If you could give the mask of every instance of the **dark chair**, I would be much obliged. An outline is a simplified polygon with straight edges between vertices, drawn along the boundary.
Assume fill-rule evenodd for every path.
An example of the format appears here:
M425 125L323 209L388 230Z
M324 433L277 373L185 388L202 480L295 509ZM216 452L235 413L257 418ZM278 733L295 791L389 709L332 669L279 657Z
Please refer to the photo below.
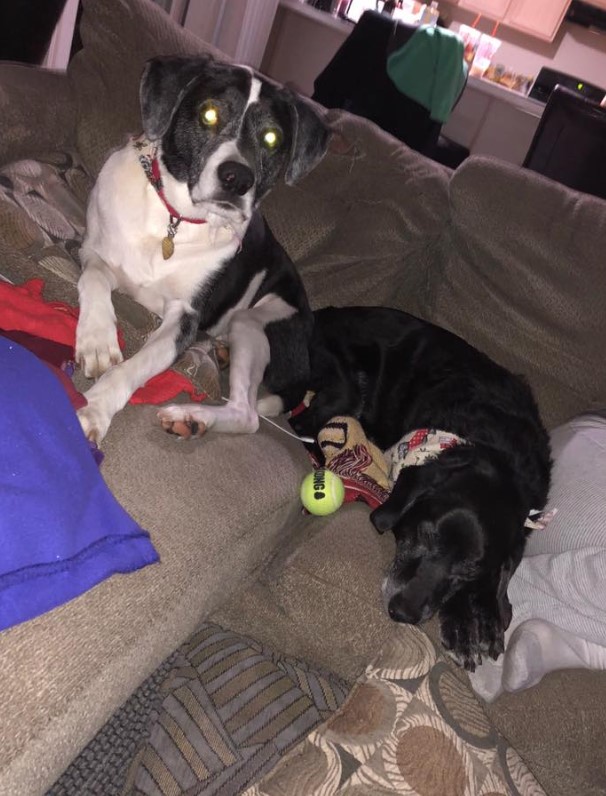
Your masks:
M606 199L606 109L576 93L558 85L551 93L523 164L527 168L544 175L571 188Z
M441 144L444 149L445 157L459 162L470 152L466 149L440 139L441 124L431 119L428 111L425 107L401 93L388 76L386 66L388 56L406 43L415 31L415 26L397 22L387 15L372 11L365 11L348 37L327 66L315 80L313 99L328 108L340 108L370 120L412 148L437 160L445 162L440 156Z
M47 51L56 25L62 15L66 0L16 0L12 2L5 0L0 5L0 60L8 60L37 65L42 63Z

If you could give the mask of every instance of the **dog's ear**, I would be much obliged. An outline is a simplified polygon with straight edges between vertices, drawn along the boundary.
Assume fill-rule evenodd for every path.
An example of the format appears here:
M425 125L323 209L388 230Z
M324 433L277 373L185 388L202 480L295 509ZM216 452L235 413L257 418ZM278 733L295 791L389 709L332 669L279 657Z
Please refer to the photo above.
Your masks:
M478 563L484 558L486 533L473 509L461 507L447 512L438 519L437 526L441 548L454 561L458 564L460 573L469 576L475 572Z
M422 497L441 488L452 476L468 467L470 462L476 455L471 446L458 446L445 452L439 457L421 466L410 466L402 469L386 502L371 513L370 518L376 529L381 533L392 529L400 518Z
M139 91L143 128L146 136L152 141L160 139L168 128L173 115L189 85L206 70L213 60L210 54L198 57L187 57L169 56L152 58L147 62L141 78Z
M306 102L293 95L288 102L292 125L292 143L289 162L285 174L285 181L287 185L293 185L313 170L324 156L327 150L330 137L330 130L312 106Z
M410 467L402 470L387 500L370 514L370 519L377 531L381 534L394 528L399 519L409 510L422 494L426 493L427 489L426 481L422 472L423 467Z

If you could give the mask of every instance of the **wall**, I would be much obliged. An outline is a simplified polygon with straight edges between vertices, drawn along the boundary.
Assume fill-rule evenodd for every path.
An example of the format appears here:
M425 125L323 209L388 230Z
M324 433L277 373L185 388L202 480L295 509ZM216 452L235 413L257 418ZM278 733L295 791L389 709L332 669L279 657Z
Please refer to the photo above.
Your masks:
M237 46L246 7L246 0L205 0L205 2L194 2L189 4L184 22L184 26L205 41L213 45L227 54L234 57Z
M79 0L67 0L50 42L49 47L42 65L46 68L60 70L65 70L69 62L74 30L75 22L78 9Z
M303 95L312 96L315 79L325 67L353 29L353 25L348 24L314 8L304 7L302 12L300 2L289 2L282 0L276 14L268 44L261 65L261 71L277 81L288 85Z
M259 67L269 36L276 9L279 0L205 0L205 2L190 2L184 22L184 26L207 42L213 45L240 63L247 64L255 68Z
M503 42L495 57L495 62L502 63L518 72L535 76L542 66L546 66L565 72L606 89L606 32L598 33L564 21L553 43L544 42L501 25L496 34ZM439 6L453 22L451 29L457 30L459 24L472 24L475 14L442 1ZM483 18L477 27L484 32L490 33L494 24L490 19Z

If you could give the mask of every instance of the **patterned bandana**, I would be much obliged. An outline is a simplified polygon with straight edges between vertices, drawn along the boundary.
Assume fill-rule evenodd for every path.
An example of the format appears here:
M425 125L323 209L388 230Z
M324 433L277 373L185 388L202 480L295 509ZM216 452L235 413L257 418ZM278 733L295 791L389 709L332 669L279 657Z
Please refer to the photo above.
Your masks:
M390 464L389 478L392 483L396 481L402 469L409 466L418 466L424 464L430 459L436 458L445 450L460 445L467 444L465 440L455 434L437 429L424 428L415 430L407 434L395 445L386 452L386 456Z

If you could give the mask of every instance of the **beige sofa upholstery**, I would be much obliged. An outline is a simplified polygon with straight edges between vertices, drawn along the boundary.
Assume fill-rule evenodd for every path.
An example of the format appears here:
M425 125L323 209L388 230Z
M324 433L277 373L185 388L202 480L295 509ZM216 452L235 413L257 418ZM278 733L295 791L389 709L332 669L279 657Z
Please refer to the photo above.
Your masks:
M115 421L104 444L103 475L121 503L150 532L162 562L130 575L113 577L81 597L45 615L0 634L0 668L4 690L0 724L0 796L43 793L133 689L209 615L354 679L392 629L381 608L378 587L393 542L370 531L366 507L349 505L330 519L302 517L297 487L310 466L302 446L266 424L257 435L230 437L211 434L192 445L178 444L159 430L151 407L128 407ZM606 202L581 196L530 173L486 159L472 157L454 173L404 147L368 122L334 111L327 116L335 132L328 157L301 185L275 190L263 205L271 226L298 265L314 306L358 303L397 306L452 328L507 366L526 374L536 391L546 422L551 426L579 412L605 406L606 286ZM73 59L66 77L15 65L0 66L0 164L54 150L76 149L93 179L109 149L139 128L136 85L145 59L156 54L200 52L208 47L173 24L148 0L83 0L82 51ZM602 740L606 731L606 675L568 672L552 676L531 692L498 700L489 713L553 796L598 794L606 778ZM27 250L14 244L7 228L0 230L0 271L14 280L37 272ZM74 282L48 273L48 297L75 301Z

